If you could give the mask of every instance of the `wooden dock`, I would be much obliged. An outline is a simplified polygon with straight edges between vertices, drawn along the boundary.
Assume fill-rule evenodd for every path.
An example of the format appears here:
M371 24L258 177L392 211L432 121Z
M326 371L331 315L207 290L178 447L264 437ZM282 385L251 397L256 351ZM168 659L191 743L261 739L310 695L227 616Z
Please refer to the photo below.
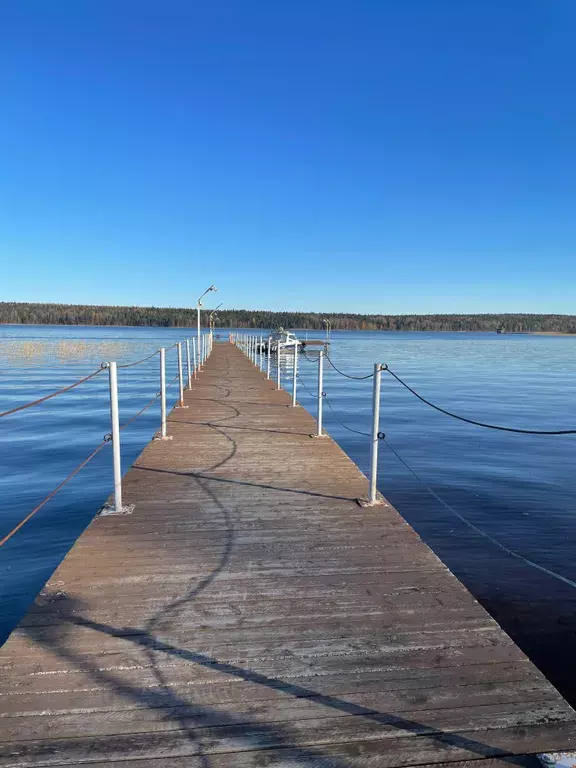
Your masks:
M234 346L219 343L185 399L186 408L173 410L168 425L174 440L150 442L125 478L124 497L136 506L132 515L97 518L80 538L0 653L0 767L74 766L144 768L259 768L264 767L369 768L444 764L498 768L513 765L537 765L535 752L575 748L576 714L564 700L390 505L361 509L355 499L367 493L367 478L331 439L310 439L316 423L303 408L291 408L288 393L277 390Z

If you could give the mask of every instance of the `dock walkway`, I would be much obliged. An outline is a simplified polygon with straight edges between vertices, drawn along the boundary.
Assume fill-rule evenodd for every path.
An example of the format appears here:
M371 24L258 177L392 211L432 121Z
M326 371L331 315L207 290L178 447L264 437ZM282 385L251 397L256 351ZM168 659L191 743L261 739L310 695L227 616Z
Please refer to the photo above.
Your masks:
M132 515L96 518L78 541L0 653L0 767L74 766L144 768L254 768L266 766L333 768L366 768L442 764L491 767L537 764L533 753L575 747L576 714L391 506L362 509L355 500L367 492L367 478L331 439L310 439L316 423L303 408L291 408L288 393L278 390L231 344L217 344L203 371L185 396L186 408L172 410L168 423L172 441L151 441L124 478L124 497L136 506Z

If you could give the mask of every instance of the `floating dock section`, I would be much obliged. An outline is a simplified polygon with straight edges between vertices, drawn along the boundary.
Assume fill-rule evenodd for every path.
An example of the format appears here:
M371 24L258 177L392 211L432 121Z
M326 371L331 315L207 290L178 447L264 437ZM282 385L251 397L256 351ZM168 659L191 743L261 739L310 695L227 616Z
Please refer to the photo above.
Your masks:
M355 500L367 494L367 479L331 438L312 439L316 422L230 344L220 343L185 396L185 407L172 410L167 427L172 440L150 442L125 477L123 497L135 507L132 515L95 517L0 652L0 767L77 766L143 768L258 768L269 766L332 768L371 768L451 764L484 766L537 765L535 753L573 748L576 743L576 713L390 505L361 508Z

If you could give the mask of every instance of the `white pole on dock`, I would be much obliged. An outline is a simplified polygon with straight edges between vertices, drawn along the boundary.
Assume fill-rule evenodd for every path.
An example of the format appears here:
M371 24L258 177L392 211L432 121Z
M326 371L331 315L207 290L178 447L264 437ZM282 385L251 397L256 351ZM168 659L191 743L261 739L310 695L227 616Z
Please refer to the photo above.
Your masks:
M192 337L193 364L194 376L195 380L197 377L197 360L196 339Z
M184 402L183 374L182 365L182 345L180 341L177 344L178 367L179 389L179 406L183 408Z
M187 384L189 390L192 385L191 362L190 344L190 340L188 337L185 342L186 346L187 371Z
M166 392L165 369L165 348L160 348L160 388L161 410L161 433L160 435L161 439L165 439L167 435L166 414Z
M259 355L260 353L259 368L262 372L263 370L263 353L264 355L263 348L263 335L261 332L260 336L260 340Z
M114 496L114 507L113 511L118 514L122 513L123 509L122 500L122 483L120 433L118 395L117 370L117 362L109 362L109 369L110 410L113 458Z
M201 347L201 311L200 307L201 305L200 300L198 300L197 315L197 333L198 355L198 369L201 370L201 351L200 353Z
M281 354L280 356L281 345L278 341L276 350L277 370L277 389L280 390L281 388Z
M374 369L373 392L373 417L371 441L370 464L369 489L369 495L368 504L375 504L377 500L377 484L379 429L380 411L381 378L382 372L382 367L380 363L374 363Z
M271 368L271 342L272 338L269 334L268 340L267 351L267 370L266 377L269 381L270 378Z
M324 355L324 351L320 349L318 361L318 397L317 420L317 435L318 437L322 436L323 406L323 375Z
M293 372L293 379L292 402L292 407L297 407L297 382L298 360L298 344L294 342Z

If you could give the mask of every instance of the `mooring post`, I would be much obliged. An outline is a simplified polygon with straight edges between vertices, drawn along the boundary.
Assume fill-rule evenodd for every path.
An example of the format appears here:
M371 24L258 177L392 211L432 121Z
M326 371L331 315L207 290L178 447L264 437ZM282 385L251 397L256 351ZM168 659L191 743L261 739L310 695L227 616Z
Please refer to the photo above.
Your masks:
M271 366L271 341L272 337L269 335L268 339L267 348L267 368L266 377L269 381L270 378Z
M113 460L114 494L114 506L113 513L121 514L123 510L122 499L122 483L120 435L119 412L118 397L117 366L117 362L109 362L109 369L110 412L111 420L111 432L112 438Z
M260 337L260 346L259 350L260 358L259 367L262 372L263 370L263 353L264 355L263 346L263 335L261 332Z
M377 496L377 484L379 429L380 411L380 403L381 383L382 367L380 363L375 363L374 368L373 391L373 416L371 442L370 465L369 490L369 504L376 504Z
M280 390L281 388L281 354L280 356L281 345L278 341L276 350L277 372L277 389Z
M167 439L167 418L166 395L166 382L165 373L166 369L165 362L165 348L160 348L160 390L161 412L161 424L160 439Z
M322 436L323 404L323 399L324 395L323 390L323 375L324 355L324 351L320 349L318 361L318 387L317 422L317 437Z
M179 406L183 408L184 402L184 392L183 381L182 358L182 343L178 341L177 346L178 367L179 389Z
M194 336L192 339L193 365L193 369L194 375L193 373L195 380L197 377L197 358L196 343L196 339Z
M295 341L294 345L293 368L293 378L292 401L292 407L297 407L297 381L298 359L298 345Z
M189 390L192 384L191 361L190 344L190 340L191 339L187 338L185 344L186 342L186 347L187 369L187 384Z

